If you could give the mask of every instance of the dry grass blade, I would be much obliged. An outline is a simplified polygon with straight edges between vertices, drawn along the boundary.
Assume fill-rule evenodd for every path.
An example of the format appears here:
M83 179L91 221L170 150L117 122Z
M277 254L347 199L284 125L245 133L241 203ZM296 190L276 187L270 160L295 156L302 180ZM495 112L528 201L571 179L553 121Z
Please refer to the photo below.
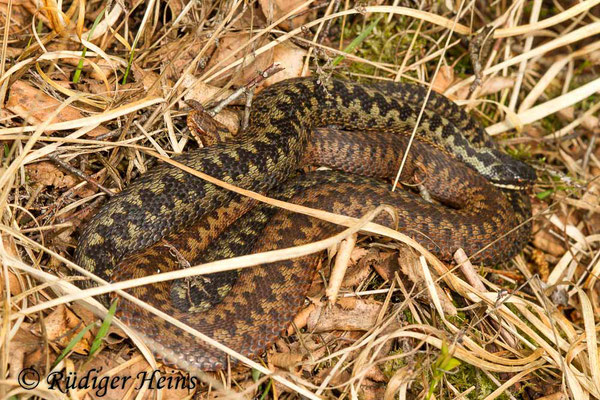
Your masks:
M273 262L301 256L323 250L354 234L386 208L387 207L379 207L358 220L355 225L339 234L325 240L302 246L246 256L220 261L169 273L165 273L106 285L84 290L76 290L72 293L20 311L25 316L61 304L78 300L87 299L96 295L116 291L121 295L131 301L180 328L194 335L264 374L270 375L270 371L260 365L224 346L189 326L126 293L121 290L137 286L196 275L200 273L208 273L240 268L249 267L267 262ZM50 278L54 283L61 282L50 275L44 274L20 263L6 258L5 263L35 275L39 278ZM274 379L312 399L319 399L304 389L281 377L273 376ZM18 318L20 315L13 315L12 318ZM70 289L76 288L72 285Z
M589 1L582 1L570 8L548 18L538 22L533 22L529 24L502 29L498 29L494 34L494 38L501 38L514 36L525 35L537 31L542 30L573 18L579 14L583 13L600 4L600 0L591 0Z
M580 102L588 98L600 90L600 78L599 78L568 93L519 113L516 115L521 125L531 124L557 112ZM509 120L488 127L487 130L491 135L494 135L505 132L513 128L513 123Z
M54 123L50 123L50 118L44 125L38 126L27 126L15 128L8 128L0 129L0 137L5 135L28 132L34 132L38 130L42 132L46 130L68 130L97 125L146 108L164 101L162 98L155 97L153 98L146 98L121 106L109 111L89 117L81 118L77 120Z

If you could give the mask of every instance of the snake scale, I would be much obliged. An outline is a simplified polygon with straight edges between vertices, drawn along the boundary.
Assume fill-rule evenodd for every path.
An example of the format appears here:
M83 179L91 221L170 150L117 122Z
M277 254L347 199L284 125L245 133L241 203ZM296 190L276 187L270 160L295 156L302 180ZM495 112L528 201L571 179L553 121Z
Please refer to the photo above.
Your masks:
M381 180L395 175L427 91L421 86L398 83L359 84L340 80L309 77L286 80L266 88L253 99L249 127L235 138L177 156L179 162L229 183L287 201L358 218L382 203L396 208L399 219L393 223L389 215L379 216L376 222L392 226L417 240L443 260L450 261L454 251L461 246L477 262L498 263L511 258L529 241L531 208L526 188L536 179L532 168L499 151L485 131L458 106L440 94L431 93L400 179L404 182L420 183L438 203L427 202L411 191L390 191L390 185ZM254 203L167 164L159 164L108 201L84 228L75 255L76 263L110 282L130 279L222 258L304 244L341 231L342 227L309 217ZM246 356L261 354L288 324L303 303L321 254L314 255L245 269L232 284L226 275L214 274L201 279L166 282L127 291ZM150 349L166 362L187 370L217 370L227 365L225 354L121 298L117 316L141 333ZM328 171L297 174L299 168L309 165L324 165L341 172ZM315 133L316 128L334 125L341 129L322 129Z

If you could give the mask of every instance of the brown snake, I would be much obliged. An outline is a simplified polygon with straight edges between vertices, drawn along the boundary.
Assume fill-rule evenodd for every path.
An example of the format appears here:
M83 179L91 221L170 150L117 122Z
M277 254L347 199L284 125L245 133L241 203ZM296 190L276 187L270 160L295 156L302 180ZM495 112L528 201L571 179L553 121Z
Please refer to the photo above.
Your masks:
M440 205L428 203L409 191L390 192L390 185L355 173L386 179L395 174L425 95L425 88L413 85L384 83L368 85L332 80L321 83L315 77L283 81L262 91L253 102L249 128L234 139L178 156L176 160L224 181L294 203L346 215L358 217L382 203L394 206L398 213L397 229L417 240L443 260L450 261L454 251L461 246L477 262L499 263L514 256L529 239L531 207L526 191L507 188L524 188L536 178L533 169L497 150L482 128L446 97L432 93L401 177L404 182L420 182ZM261 205L248 212L252 203L169 165L158 165L112 199L92 219L83 232L74 258L80 265L110 281L130 279L221 258L305 244L340 231L341 227L312 218ZM320 254L243 270L235 284L219 284L219 277L209 276L210 284L197 280L160 284L128 290L134 295L246 356L259 354L281 333L302 304ZM121 300L117 316L141 333L149 347L167 362L184 369L214 370L226 366L226 355L130 303ZM327 166L347 172L312 172L287 180L299 167L310 164ZM350 132L325 130L313 135L313 129L331 124L338 125ZM216 293L225 288L230 292L219 303L206 288L212 286ZM383 216L377 222L392 226L392 221Z

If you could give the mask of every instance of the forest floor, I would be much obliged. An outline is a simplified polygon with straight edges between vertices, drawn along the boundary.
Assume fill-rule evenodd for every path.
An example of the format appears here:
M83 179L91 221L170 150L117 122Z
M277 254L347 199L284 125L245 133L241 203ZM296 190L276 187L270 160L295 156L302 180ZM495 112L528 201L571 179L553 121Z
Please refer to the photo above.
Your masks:
M205 0L36 2L29 0L4 0L0 2L2 34L0 93L0 259L3 294L0 345L0 398L245 398L268 399L320 398L379 399L600 399L600 282L600 179L600 1L436 1L342 2L338 0ZM243 125L250 94L281 80L310 74L366 82L375 80L412 82L446 95L481 121L503 150L534 167L538 178L529 194L533 205L532 239L517 257L501 265L444 264L423 249L408 248L404 237L381 230L368 236L361 234L356 245L348 235L333 258L336 246L315 244L314 251L331 248L303 309L288 330L262 357L244 365L200 376L197 384L139 388L134 379L157 370L171 379L177 372L160 364L135 333L75 282L90 278L72 262L82 228L109 198L165 158L203 146L187 128L186 117L194 100L208 108L222 106L215 118L234 133ZM344 279L328 276L334 262L348 266ZM327 302L326 288L340 284L335 305ZM105 387L117 377L134 377L128 384ZM212 271L228 269L228 260L214 264ZM205 272L200 265L181 277ZM69 377L82 384L67 389ZM96 377L95 384L81 381L84 376ZM108 284L103 293L118 289Z

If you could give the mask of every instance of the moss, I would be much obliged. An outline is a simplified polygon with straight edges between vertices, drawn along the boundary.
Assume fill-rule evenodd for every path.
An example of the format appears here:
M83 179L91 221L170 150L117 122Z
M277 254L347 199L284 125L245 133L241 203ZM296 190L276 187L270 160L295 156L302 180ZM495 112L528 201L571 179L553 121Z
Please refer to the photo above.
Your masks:
M385 14L376 25L372 31L353 52L357 56L377 62L399 65L402 61L405 52L409 47L413 39L414 32L406 34L407 31L415 29L417 25L412 19L401 16L394 17L389 20ZM381 14L372 14L365 18L356 18L352 21L346 24L344 31L344 38L351 40L360 36L368 26L382 16ZM349 71L353 73L371 75L376 75L382 72L374 66L359 62L352 62L349 66ZM411 52L418 53L425 47L426 40L418 37Z
M506 148L506 152L513 157L520 160L528 162L532 160L533 156L532 149L529 144L516 144L518 145Z
M593 106L599 103L600 103L600 94L595 93L589 96L585 99L575 105L575 109L584 112L588 110Z
M395 359L387 361L381 365L381 369L383 373L387 379L391 379L398 370L406 366L405 358L401 357ZM400 355L404 352L400 349L392 351L387 355L390 356Z
M553 114L541 120L541 124L544 131L549 132L554 132L562 128L564 124L560 120L556 114Z
M477 387L467 395L467 398L472 399L478 399L485 398L498 388L489 378L478 369L469 364L463 363L458 369L445 375L445 379L451 384L460 392L465 391L473 386ZM497 399L508 399L509 397L505 394L501 394ZM453 398L450 393L448 395Z

